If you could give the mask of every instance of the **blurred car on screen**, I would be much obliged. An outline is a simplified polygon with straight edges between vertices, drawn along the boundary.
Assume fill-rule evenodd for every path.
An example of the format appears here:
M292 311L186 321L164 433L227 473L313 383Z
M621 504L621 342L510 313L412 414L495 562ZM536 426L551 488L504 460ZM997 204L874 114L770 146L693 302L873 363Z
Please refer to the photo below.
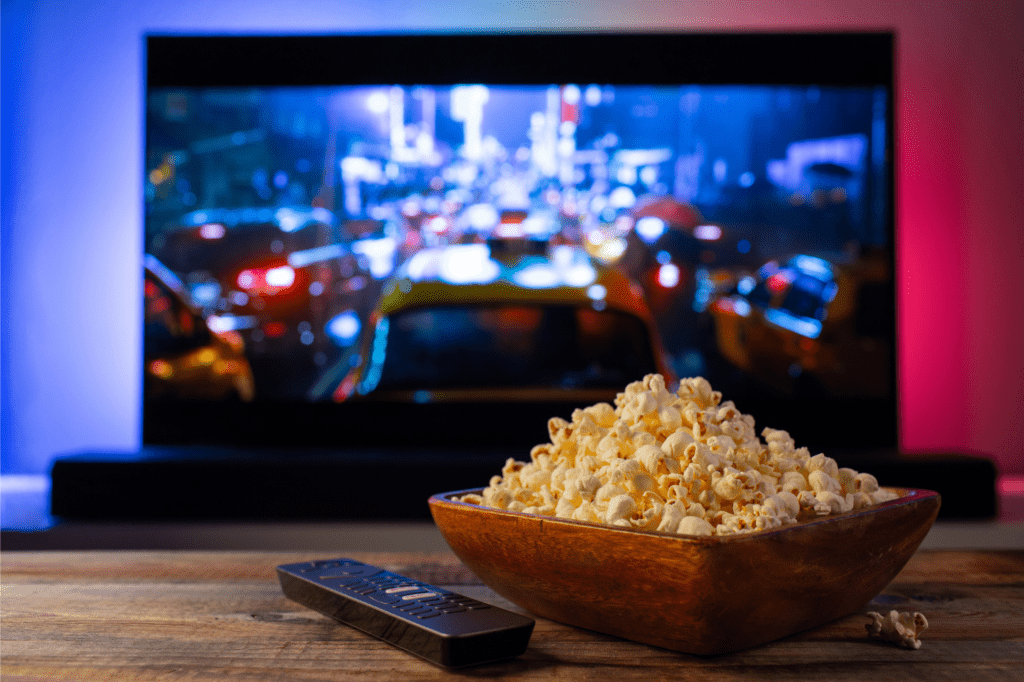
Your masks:
M323 327L334 311L330 309L331 294L354 272L354 256L339 237L335 215L324 208L280 207L274 208L214 209L194 211L154 240L153 252L182 279L193 303L211 317L211 323L216 329L243 333L251 357L288 354L326 343Z
M753 275L742 277L731 291L714 299L707 310L712 319L715 349L728 363L751 377L787 393L804 392L847 397L872 397L886 395L891 389L891 340L894 321L894 297L891 287L891 269L884 254L869 254L850 261L799 254L784 260L767 262Z
M610 400L630 382L656 371L675 381L674 374L661 347L657 330L638 287L622 274L596 263L580 247L560 245L540 254L531 240L462 244L421 250L404 263L385 286L381 300L366 326L366 333L352 367L340 366L326 373L309 397L340 402L381 399L418 403L457 401L552 401L588 403Z
M237 332L216 332L211 330L204 319L187 301L185 289L179 279L150 254L145 258L144 298L144 354L145 358L144 391L147 400L163 398L222 400L235 399L248 402L254 398L254 381L252 371L244 353L244 344Z

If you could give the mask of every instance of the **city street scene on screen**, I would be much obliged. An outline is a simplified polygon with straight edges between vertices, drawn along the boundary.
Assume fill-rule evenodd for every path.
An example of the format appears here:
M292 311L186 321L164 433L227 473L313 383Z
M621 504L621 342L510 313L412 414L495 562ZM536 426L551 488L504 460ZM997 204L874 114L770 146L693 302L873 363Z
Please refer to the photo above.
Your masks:
M147 93L145 205L145 398L343 403L388 398L421 403L490 395L540 397L573 390L590 402L654 371L670 377L703 375L727 395L832 396L869 399L891 394L893 364L892 241L887 90L867 87L565 85L529 86L468 84L453 86L158 88Z

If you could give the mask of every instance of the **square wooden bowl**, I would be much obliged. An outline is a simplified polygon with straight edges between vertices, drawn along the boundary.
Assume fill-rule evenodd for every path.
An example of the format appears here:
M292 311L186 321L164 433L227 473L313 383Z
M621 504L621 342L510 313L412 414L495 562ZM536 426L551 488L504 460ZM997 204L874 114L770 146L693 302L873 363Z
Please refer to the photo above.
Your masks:
M941 496L929 490L892 488L899 498L858 511L815 519L756 533L703 537L622 528L488 508L455 500L473 490L442 493L428 499L435 523L455 554L491 589L521 607L544 618L664 648L699 655L723 654L763 644L856 612L881 591L907 563L922 542L938 514Z

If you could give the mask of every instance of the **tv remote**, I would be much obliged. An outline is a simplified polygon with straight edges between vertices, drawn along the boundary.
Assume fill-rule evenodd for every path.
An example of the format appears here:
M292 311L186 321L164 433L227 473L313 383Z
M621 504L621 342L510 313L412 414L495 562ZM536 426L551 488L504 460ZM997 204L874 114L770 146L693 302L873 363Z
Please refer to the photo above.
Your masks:
M531 618L348 558L340 558L276 566L283 593L290 599L443 667L462 667L516 657L525 651L535 624Z

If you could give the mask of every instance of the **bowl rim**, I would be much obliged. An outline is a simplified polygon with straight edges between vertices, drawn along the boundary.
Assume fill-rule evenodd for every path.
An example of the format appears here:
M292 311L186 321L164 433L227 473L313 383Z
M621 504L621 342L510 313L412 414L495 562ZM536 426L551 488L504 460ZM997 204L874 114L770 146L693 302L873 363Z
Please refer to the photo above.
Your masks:
M552 524L621 533L643 537L666 538L707 545L741 542L749 542L775 537L784 533L817 526L833 524L837 521L873 515L888 509L915 504L934 499L941 505L941 497L938 492L926 489L889 486L880 487L898 494L897 498L860 509L803 520L766 530L735 533L723 535L700 536L663 531L629 528L594 522L499 509L453 499L468 494L480 494L484 487L438 493L428 498L428 505L432 508L436 506L450 506L457 509L476 510L484 513L537 522L541 524Z

